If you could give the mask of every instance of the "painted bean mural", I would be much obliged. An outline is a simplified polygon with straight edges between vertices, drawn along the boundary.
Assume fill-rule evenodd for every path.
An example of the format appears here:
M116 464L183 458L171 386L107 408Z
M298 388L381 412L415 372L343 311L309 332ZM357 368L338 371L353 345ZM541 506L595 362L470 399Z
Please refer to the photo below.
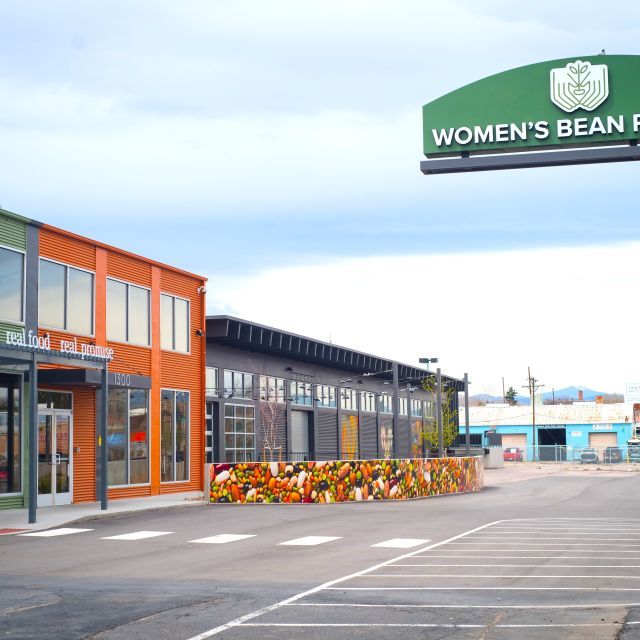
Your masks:
M325 503L373 500L395 500L478 491L484 487L483 464L481 457L459 458L307 462L288 463L284 462L253 462L212 465L210 480L210 502L215 503Z

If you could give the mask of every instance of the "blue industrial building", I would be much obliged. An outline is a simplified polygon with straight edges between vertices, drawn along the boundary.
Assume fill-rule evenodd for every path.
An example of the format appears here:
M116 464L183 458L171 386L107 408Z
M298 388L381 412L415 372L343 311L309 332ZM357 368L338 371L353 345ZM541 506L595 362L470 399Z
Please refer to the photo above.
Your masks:
M524 460L580 460L581 451L588 447L595 448L601 461L607 447L621 448L623 460L626 459L627 443L636 433L634 422L634 405L629 403L604 404L593 402L578 402L568 405L535 405L535 439L532 406L513 406L498 404L470 407L469 416L471 443L478 446L483 444L483 435L490 430L502 435L502 448L520 448ZM460 410L460 433L464 435L464 410Z

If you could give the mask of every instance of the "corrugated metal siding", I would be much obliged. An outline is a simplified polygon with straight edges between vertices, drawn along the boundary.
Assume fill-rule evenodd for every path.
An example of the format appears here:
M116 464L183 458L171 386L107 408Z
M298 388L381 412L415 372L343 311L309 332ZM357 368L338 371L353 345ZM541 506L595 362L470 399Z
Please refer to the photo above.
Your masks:
M114 342L108 342L108 346L114 349L114 359L110 362L109 367L110 371L148 376L151 375L151 348L138 347L126 344Z
M11 247L25 251L26 249L26 224L2 214L0 214L0 245Z
M336 459L338 456L338 436L337 411L321 410L319 409L317 415L317 438L318 456L322 458Z
M96 393L94 389L73 389L73 502L90 502L96 500L95 484L96 434ZM80 449L76 454L76 448Z
M108 252L107 261L107 275L122 280L147 287L151 287L151 265L143 260L140 260L114 252Z
M403 458L410 456L410 431L409 418L406 416L400 416L398 429L395 435L397 439L395 450L395 456Z
M26 504L25 499L21 496L14 496L8 497L0 498L0 510L5 509L23 508Z
M198 279L162 269L160 276L160 287L162 292L173 294L190 300L190 354L183 354L166 351L161 351L161 388L188 390L190 394L190 479L187 483L160 484L160 494L178 491L200 490L203 486L204 458L204 380L205 364L202 349L204 338L195 336L196 329L203 329L203 296L196 291L203 282Z
M47 229L40 229L39 248L40 256L50 258L68 264L95 271L96 259L96 250L93 244L63 235Z
M142 486L122 487L108 489L108 499L120 499L150 496L151 494L151 488L147 485Z
M0 322L0 340L3 341L6 339L6 331L22 332L25 328L19 325L16 325Z
M378 455L378 444L377 440L378 436L377 431L377 422L375 414L366 414L361 414L360 428L361 430L361 444L362 448L360 452L360 457L364 459L375 459Z
M161 352L161 388L185 390L190 392L190 479L188 483L166 484L161 484L159 493L169 493L173 491L202 489L203 483L204 455L204 380L204 365L199 351L194 355L187 355L168 352ZM160 414L160 406L153 408Z

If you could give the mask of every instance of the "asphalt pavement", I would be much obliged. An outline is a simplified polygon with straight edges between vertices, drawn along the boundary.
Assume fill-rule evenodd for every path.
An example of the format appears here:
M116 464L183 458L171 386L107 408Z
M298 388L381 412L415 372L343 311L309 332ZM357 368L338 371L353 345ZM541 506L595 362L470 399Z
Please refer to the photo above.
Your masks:
M48 530L0 538L0 637L20 639L214 638L462 638L466 639L539 638L640 638L640 502L637 473L596 472L509 476L509 469L487 474L487 488L481 493L410 501L320 505L202 505L84 520Z

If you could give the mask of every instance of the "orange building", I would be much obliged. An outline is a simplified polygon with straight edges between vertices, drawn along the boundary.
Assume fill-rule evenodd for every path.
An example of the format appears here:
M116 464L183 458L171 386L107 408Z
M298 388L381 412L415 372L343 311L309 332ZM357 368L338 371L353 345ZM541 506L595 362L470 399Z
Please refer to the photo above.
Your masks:
M10 267L22 256L22 317L18 304L12 318L0 317L0 374L7 377L13 409L7 414L10 425L7 448L13 450L6 506L30 506L37 489L37 507L100 500L107 506L100 479L106 476L108 500L198 490L203 488L204 459L205 283L204 278L56 228L0 211L0 237L4 213L12 232L23 219L26 238L23 251L10 234L0 248ZM37 439L37 455L27 443ZM29 388L31 379L37 379L37 392ZM26 358L32 367L30 376Z

